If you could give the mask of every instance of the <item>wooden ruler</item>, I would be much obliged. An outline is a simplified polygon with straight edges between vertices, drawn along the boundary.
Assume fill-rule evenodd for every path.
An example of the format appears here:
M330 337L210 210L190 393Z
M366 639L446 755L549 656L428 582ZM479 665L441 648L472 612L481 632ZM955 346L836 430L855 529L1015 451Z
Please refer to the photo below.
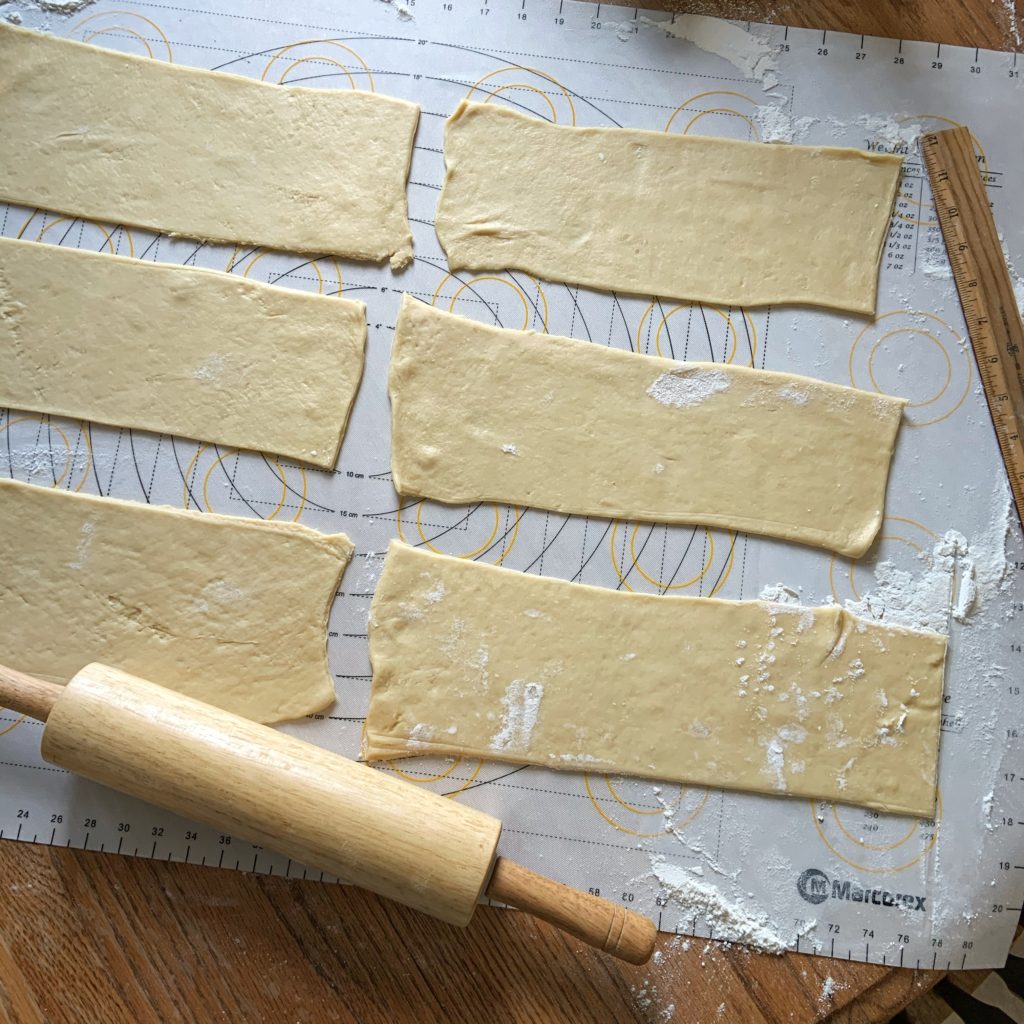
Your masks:
M931 185L934 203L998 441L1019 516L1024 523L1024 443L1020 434L1024 423L1024 333L1011 280L979 169L971 132L964 126L923 135L919 143Z

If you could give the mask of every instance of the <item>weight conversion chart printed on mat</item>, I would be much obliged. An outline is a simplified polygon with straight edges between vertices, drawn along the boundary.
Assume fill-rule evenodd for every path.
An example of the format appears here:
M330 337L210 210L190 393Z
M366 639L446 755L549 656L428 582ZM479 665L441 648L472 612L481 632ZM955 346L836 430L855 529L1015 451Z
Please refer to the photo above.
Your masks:
M1018 735L1024 732L1021 539L914 140L920 130L968 122L1011 261L1024 267L1024 141L1016 126L1024 92L1014 55L769 26L740 27L564 0L352 2L342 14L325 0L307 0L289 21L272 4L101 3L66 18L16 8L25 25L127 52L276 82L373 90L419 102L423 109L408 188L416 261L400 276L370 265L197 243L10 205L0 213L2 235L226 271L274 284L366 300L370 324L365 375L337 468L329 473L271 456L10 410L0 414L0 473L43 486L346 531L358 547L332 611L328 647L339 699L330 712L283 728L346 755L357 755L371 685L366 633L369 604L389 538L525 571L640 593L854 603L864 613L950 631L937 817L921 822L844 806L463 759L408 759L384 769L502 818L501 852L583 890L590 889L651 916L662 930L887 964L960 969L1002 964L1024 896L1024 767ZM402 291L477 320L579 338L629 351L790 371L909 398L893 469L881 539L856 563L815 550L717 530L605 521L485 503L456 508L399 499L390 483L386 375L394 321ZM553 122L855 146L908 153L903 183L885 252L875 320L794 308L739 309L593 292L520 274L450 274L432 227L443 169L443 120L465 96L514 107ZM0 710L0 836L7 838L300 877L322 876L240 839L173 816L45 765L38 756L41 725ZM685 721L685 694L666 694L666 707Z

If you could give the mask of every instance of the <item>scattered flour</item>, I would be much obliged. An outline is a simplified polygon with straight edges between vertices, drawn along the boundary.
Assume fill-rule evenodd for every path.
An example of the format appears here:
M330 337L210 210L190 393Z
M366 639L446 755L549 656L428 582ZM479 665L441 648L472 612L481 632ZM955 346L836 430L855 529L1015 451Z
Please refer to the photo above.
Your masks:
M392 7L401 21L409 21L414 19L414 14L410 6L406 3L399 0L379 0L377 1L391 7Z
M794 117L787 113L783 106L774 104L759 105L754 113L754 119L762 142L770 142L799 143L805 140L812 127L820 122L818 118L808 116Z
M990 595L1003 585L1006 573L1005 542L1009 527L1009 495L1007 483L1002 478L998 486L1002 494L996 498L996 511L985 534L970 541L956 530L949 530L936 542L930 552L922 552L918 557L921 568L916 572L904 570L887 560L878 563L874 568L875 587L859 601L846 600L847 609L862 617L908 627L948 632L950 619L965 624Z
M63 15L67 15L75 13L94 3L96 0L35 0L34 6L38 9L45 12Z
M424 598L428 603L435 604L443 600L446 595L446 590L443 581L437 580L432 588L424 594Z
M713 886L701 880L682 867L671 863L662 855L653 855L651 859L652 872L677 906L686 911L688 917L700 917L706 921L716 940L746 944L762 951L778 954L784 953L788 945L770 925L766 913L749 909L739 901L727 899Z
M503 453L509 454L515 456L519 456L519 450L517 446L513 444L502 444L502 449Z
M12 448L9 457L11 467L30 476L44 473L52 476L59 476L85 468L89 460L88 450L83 449L72 454L65 449L54 450L47 446L40 446Z
M670 22L642 18L643 23L667 32L675 37L692 43L705 52L721 57L735 67L747 78L760 81L766 91L778 84L776 55L778 51L767 36L756 34L727 21L697 14L679 14Z
M663 373L649 386L646 393L662 405L677 408L684 408L698 405L715 395L728 389L729 381L725 373L717 370L703 369L682 369Z
M759 593L759 599L772 604L787 605L799 605L801 600L798 592L783 584L777 583L765 585Z
M543 685L538 682L527 682L523 680L513 680L508 686L502 700L502 704L505 709L501 729L492 739L490 745L493 750L522 749L528 745L537 720L544 691Z

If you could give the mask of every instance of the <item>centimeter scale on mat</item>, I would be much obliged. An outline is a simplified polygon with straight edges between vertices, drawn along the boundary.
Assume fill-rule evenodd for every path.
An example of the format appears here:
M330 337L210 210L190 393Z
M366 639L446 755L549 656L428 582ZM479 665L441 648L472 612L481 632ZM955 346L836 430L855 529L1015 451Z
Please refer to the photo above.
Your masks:
M958 47L761 25L750 27L778 50L779 85L770 89L671 34L670 14L561 0L414 0L411 20L400 20L392 6L354 1L343 17L320 0L305 0L302 15L266 11L263 19L232 0L189 11L158 0L140 5L99 0L86 14L50 26L63 35L145 55L144 38L157 58L300 84L347 86L345 64L358 85L419 100L424 108L409 194L418 259L401 283L364 265L347 266L337 290L371 302L368 373L337 472L301 474L301 467L195 448L98 427L89 436L96 453L88 472L75 462L68 476L92 492L201 508L207 492L182 493L186 475L217 457L209 494L215 511L299 518L316 529L348 531L358 548L332 615L329 648L342 699L335 709L297 727L304 737L349 754L356 750L369 680L365 633L374 574L364 568L397 531L386 450L370 443L386 433L386 362L397 291L408 290L480 319L485 297L509 327L527 326L677 358L708 358L695 342L686 355L687 309L656 308L643 319L644 302L548 286L537 317L524 324L512 281L449 281L431 226L443 169L441 129L445 115L463 95L531 109L560 123L616 125L758 138L757 105L782 103L787 115L815 114L821 134L801 141L884 149L899 146L856 118L879 111L932 132L957 120L969 122L988 152L984 168L991 197L1010 200L1020 182L995 103L1021 86L1021 57ZM943 745L962 759L974 724L998 712L992 743L1004 750L998 775L960 769L970 779L947 778L936 822L889 821L852 808L812 807L806 800L765 803L733 794L691 791L680 802L676 823L738 874L792 948L869 962L946 968L979 966L999 953L984 939L986 924L1016 921L1024 877L1019 821L1024 815L1024 767L1011 734L1024 734L1021 699L1007 694L1013 671L978 700L956 682L944 713ZM649 915L667 929L706 938L716 931L642 878L649 865L634 837L601 819L620 814L640 833L661 817L649 791L624 780L555 775L473 762L430 782L449 766L399 765L411 779L485 808L502 808L513 852L537 851L538 866L572 863L572 883ZM241 839L73 779L37 759L39 726L0 710L0 837L313 879L328 878ZM889 384L897 384L894 355L858 322L776 310L708 312L712 328L739 325L738 359L765 366L799 372L871 388L869 349ZM941 241L918 148L911 144L895 218L884 255L878 327L900 340L923 327L910 312L916 307L957 326L960 313L922 269ZM519 542L503 565L616 587L602 528L522 509L502 524ZM769 544L735 541L735 569L720 596L749 598L776 579L798 584L817 602L829 597L828 561L800 551L776 563ZM970 917L925 913L898 914L871 901L872 893L926 893L919 868L942 847L941 883L966 847L973 849ZM906 442L967 430L974 393L959 352L932 315L923 326L937 338L912 353L946 350L956 372L945 396L921 407ZM488 505L463 527L432 530L463 513L424 508L425 535L452 554L473 550L499 512ZM265 279L295 287L327 265L260 251ZM924 472L902 482L886 515L928 519L912 505L919 488L932 497ZM797 878L814 867L829 874L828 899L816 905L797 896ZM136 232L137 253L174 263L195 258L164 239L152 254ZM983 844L977 819L961 812L968 798L993 806ZM930 546L933 538L896 517L892 527L912 544ZM218 269L251 263L205 249L197 262ZM827 336L836 359L820 371L812 356ZM38 212L23 236L33 238L51 224ZM653 326L643 349L641 327L662 316L661 349ZM418 543L416 509L406 513L405 536ZM32 211L14 214L2 233L13 236ZM830 135L827 115L838 114L850 131ZM785 872L761 870L772 853L786 860ZM928 527L964 526L938 511ZM1001 631L1007 645L1021 640L1016 621ZM709 581L733 547L723 538ZM1024 664L1024 655L999 651L1001 664ZM922 469L941 476L944 466L922 455ZM871 587L871 569L859 565L861 591ZM924 395L933 384L931 363L922 368ZM994 445L982 468L990 474L998 465ZM853 902L857 884L867 889L868 902ZM628 546L629 524L619 524L617 538ZM55 227L44 240L63 240L64 227ZM32 482L49 484L49 464ZM760 839L774 825L777 843Z

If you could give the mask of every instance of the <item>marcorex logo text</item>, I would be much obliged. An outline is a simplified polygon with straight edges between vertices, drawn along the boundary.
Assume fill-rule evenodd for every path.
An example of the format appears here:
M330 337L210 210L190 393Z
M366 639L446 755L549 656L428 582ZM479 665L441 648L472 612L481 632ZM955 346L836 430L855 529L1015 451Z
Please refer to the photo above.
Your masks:
M905 910L925 911L925 896L891 892L887 889L866 887L854 880L831 879L824 871L816 868L808 868L801 873L796 884L800 896L806 901L812 904L820 904L829 899L843 900Z

